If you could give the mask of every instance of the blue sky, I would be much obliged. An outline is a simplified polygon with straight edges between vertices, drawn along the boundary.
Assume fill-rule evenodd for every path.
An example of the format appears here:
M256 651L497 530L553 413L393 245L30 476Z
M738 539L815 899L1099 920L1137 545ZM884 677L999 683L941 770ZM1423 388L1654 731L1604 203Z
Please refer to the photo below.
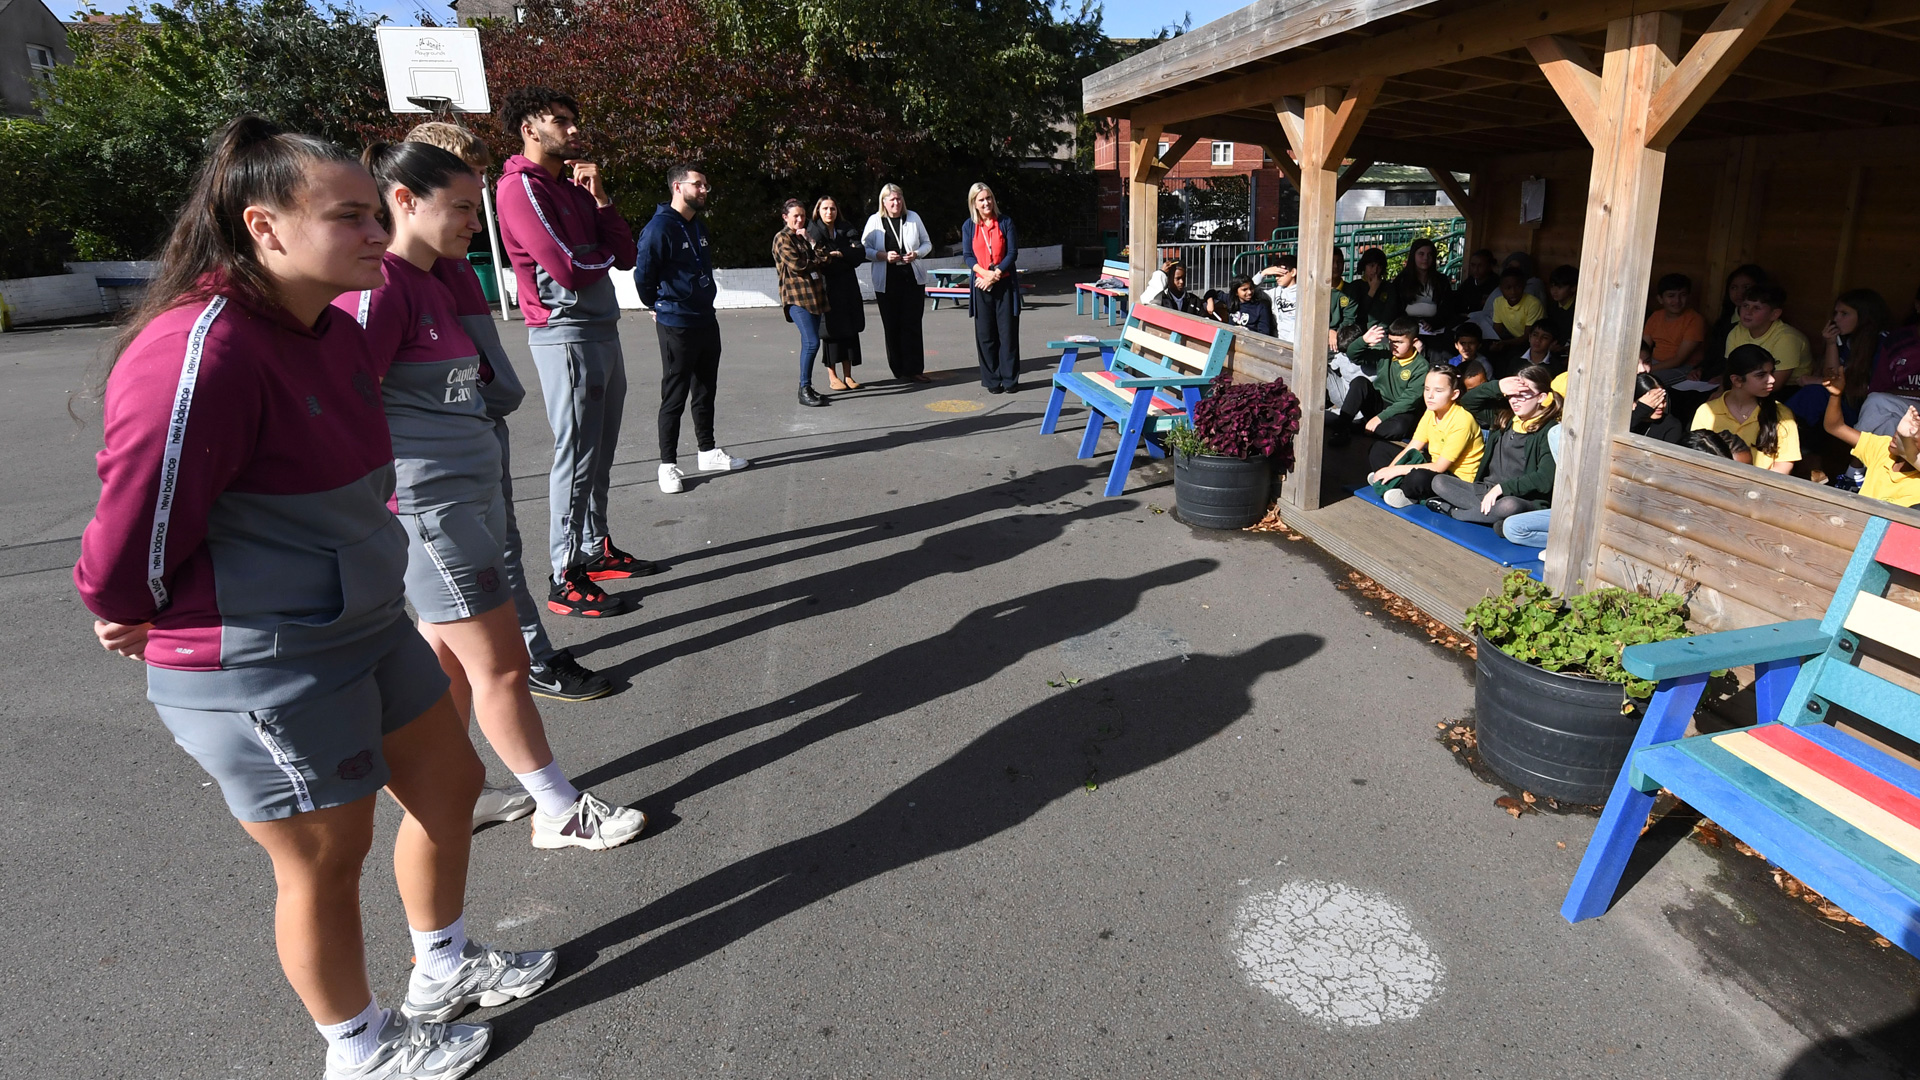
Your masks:
M1105 27L1108 34L1120 37L1150 36L1166 23L1179 21L1183 13L1191 13L1193 26L1197 27L1243 6L1251 0L1190 0L1186 3L1169 4L1155 0L1105 0ZM417 25L415 11L423 6L442 22L450 22L452 13L445 0L365 0L360 0L360 6L387 16L397 25Z

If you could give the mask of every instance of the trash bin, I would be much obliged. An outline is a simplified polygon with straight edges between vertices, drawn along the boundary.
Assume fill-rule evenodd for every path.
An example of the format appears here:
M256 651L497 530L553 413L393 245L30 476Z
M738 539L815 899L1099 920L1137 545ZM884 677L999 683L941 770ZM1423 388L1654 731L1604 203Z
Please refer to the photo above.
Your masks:
M1119 230L1108 230L1102 235L1107 259L1118 259L1122 249L1121 237Z
M498 286L490 252L470 252L467 256L467 260L477 276L483 293L490 304L498 305L499 301Z

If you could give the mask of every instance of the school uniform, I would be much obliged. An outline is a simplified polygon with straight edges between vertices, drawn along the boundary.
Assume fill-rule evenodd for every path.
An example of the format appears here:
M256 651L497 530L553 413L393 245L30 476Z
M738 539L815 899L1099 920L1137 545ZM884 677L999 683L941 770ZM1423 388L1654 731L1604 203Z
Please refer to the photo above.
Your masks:
M175 739L217 781L234 817L261 822L359 800L388 782L381 739L426 711L447 691L447 677L404 613L407 532L387 506L395 491L395 468L378 375L362 330L348 313L329 307L308 327L280 309L209 291L184 300L139 331L107 381L97 514L84 531L74 582L86 607L103 620L124 624L153 623L146 650L148 696Z
M637 248L629 225L613 206L599 207L584 187L557 178L521 154L508 158L495 192L503 247L515 272L518 299L555 440L555 453L549 479L550 557L555 584L561 583L568 570L602 557L610 546L607 518L610 472L622 421L627 379L618 333L619 308L609 270L634 268Z
M1893 440L1887 436L1863 432L1852 454L1866 468L1859 493L1863 496L1905 507L1920 506L1920 475L1894 453Z
M1709 400L1696 410L1689 428L1736 433L1752 448L1753 465L1766 470L1778 461L1795 462L1802 459L1797 423L1793 414L1785 404L1762 400L1745 422L1734 420L1723 396ZM1763 453L1758 444L1760 409L1770 407L1777 410L1776 448L1773 454Z

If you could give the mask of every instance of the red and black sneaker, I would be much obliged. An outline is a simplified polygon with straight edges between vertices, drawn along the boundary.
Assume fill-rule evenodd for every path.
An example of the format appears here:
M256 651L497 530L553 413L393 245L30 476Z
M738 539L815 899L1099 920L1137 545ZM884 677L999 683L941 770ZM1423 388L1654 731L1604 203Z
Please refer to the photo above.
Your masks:
M660 572L663 568L660 564L636 558L612 545L610 538L603 538L603 550L600 555L583 566L586 576L594 581L621 579L649 576Z
M548 609L558 614L589 618L599 618L620 615L630 610L629 602L623 597L611 596L592 582L579 567L567 572L562 582L553 586L547 602Z

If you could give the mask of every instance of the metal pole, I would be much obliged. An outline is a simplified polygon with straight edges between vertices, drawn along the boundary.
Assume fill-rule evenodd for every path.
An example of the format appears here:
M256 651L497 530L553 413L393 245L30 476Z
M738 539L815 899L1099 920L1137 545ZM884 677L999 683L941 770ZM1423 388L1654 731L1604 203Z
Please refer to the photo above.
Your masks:
M483 199L483 206L487 216L488 232L502 320L511 321L497 222L491 195L491 187L483 177L482 187Z

